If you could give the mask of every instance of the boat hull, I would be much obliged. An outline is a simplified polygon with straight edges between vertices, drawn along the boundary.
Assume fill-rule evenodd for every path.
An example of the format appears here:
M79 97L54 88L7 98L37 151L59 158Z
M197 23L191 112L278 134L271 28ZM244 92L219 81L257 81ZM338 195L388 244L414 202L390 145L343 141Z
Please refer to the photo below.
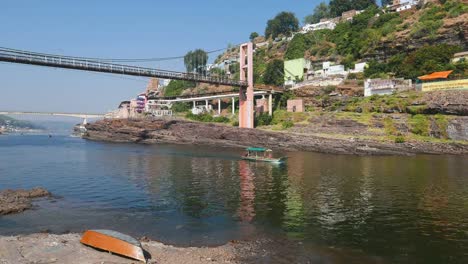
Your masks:
M131 237L112 230L89 230L84 233L80 242L88 246L118 254L124 256L141 261L146 262L143 250L139 242L135 239Z
M266 162L275 163L282 163L286 161L286 157L278 158L279 159L272 158L254 157L249 157L243 156L241 157L243 160L254 161Z

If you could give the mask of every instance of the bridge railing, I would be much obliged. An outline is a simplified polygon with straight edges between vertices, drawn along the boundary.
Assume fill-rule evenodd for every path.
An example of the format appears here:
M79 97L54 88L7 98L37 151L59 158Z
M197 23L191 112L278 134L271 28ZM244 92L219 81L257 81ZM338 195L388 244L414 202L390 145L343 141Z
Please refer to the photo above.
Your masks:
M82 59L71 57L46 54L42 54L29 52L0 49L0 61L54 67L90 71L110 73L137 76L180 80L209 83L213 84L234 86L239 87L243 87L247 86L246 82L238 81L223 77L213 76L208 76L199 74L178 72L127 65L108 63L94 60Z

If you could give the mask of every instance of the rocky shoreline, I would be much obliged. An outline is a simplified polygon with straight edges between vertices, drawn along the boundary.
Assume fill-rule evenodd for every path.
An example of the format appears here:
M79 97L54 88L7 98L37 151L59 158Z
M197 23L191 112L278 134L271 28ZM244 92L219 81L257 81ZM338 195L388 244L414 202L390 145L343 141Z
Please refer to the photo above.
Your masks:
M209 263L338 263L385 263L380 258L342 249L304 245L302 242L295 242L285 239L260 238L250 241L232 241L218 247L177 247L163 244L159 242L146 239L139 239L148 259L147 263L156 264L166 263L170 264L179 263L202 264ZM63 234L59 235L43 233L36 234L11 236L0 236L0 264L53 263L84 264L107 263L119 264L142 263L127 258L94 249L80 243L81 234Z
M5 190L0 192L0 216L9 214L18 213L22 212L31 208L32 208L32 200L38 198L43 197L47 197L51 195L48 191L42 188L34 188L30 190Z
M459 155L468 154L468 144L464 144L452 142L448 143L442 143L415 141L400 143L387 142L370 139L364 139L356 137L338 138L330 134L330 137L288 132L280 132L255 129L242 129L225 125L206 123L193 122L181 120L160 120L142 119L138 120L116 119L105 119L86 125L87 132L82 137L91 140L117 142L127 142L151 144L164 143L199 145L209 145L244 148L250 146L262 146L274 149L306 151L335 154L370 155L403 155L426 154L454 154Z

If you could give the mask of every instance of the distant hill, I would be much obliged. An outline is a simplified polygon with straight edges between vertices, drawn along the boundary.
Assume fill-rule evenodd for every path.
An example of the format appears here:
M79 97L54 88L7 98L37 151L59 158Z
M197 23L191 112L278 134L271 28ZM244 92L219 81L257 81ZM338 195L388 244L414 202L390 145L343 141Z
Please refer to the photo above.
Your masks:
M34 124L28 121L18 120L4 115L0 115L0 132L3 131L9 132L10 131L35 130L42 129L42 127Z

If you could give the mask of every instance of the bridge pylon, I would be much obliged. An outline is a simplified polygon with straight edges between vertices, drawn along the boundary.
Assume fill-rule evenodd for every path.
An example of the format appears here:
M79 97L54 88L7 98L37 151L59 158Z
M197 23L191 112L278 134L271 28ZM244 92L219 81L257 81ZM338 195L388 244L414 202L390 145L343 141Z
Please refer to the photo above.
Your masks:
M249 42L241 45L240 48L240 82L247 82L247 87L240 87L239 94L239 128L254 128L254 91L253 68L253 43Z

